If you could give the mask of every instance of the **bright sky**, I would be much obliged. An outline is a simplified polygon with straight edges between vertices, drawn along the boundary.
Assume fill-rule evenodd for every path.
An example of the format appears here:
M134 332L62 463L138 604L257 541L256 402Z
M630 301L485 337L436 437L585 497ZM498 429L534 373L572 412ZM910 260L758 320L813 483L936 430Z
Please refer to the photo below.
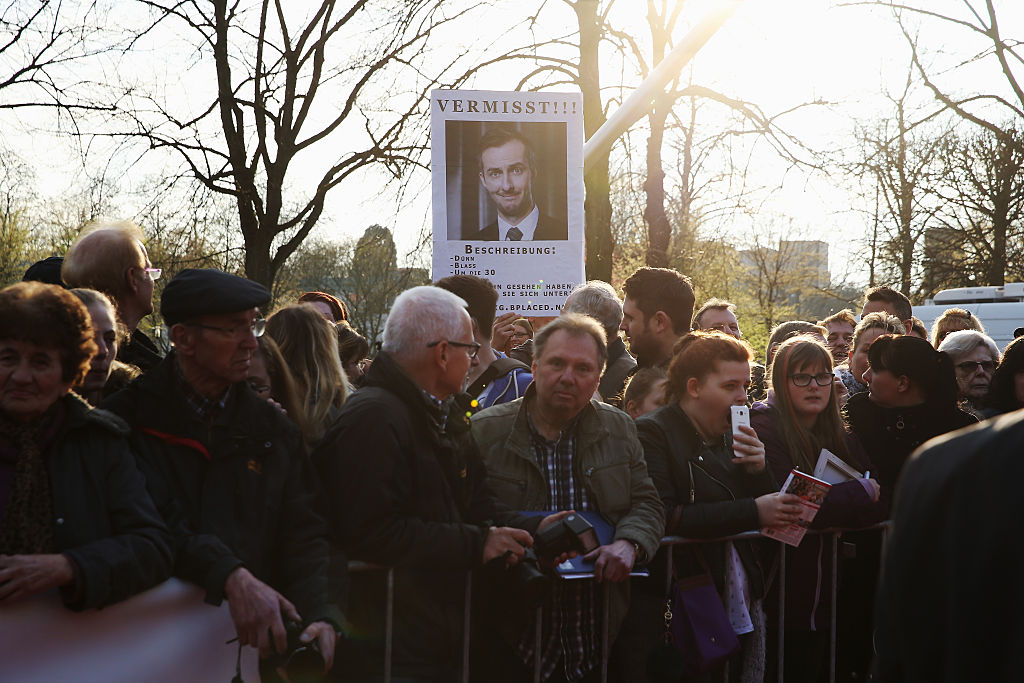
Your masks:
M781 120L787 131L816 149L837 152L851 145L852 120L883 112L879 94L882 85L898 91L906 77L908 52L894 22L883 11L841 6L830 0L747 0L694 60L695 81L758 104L769 114L821 97L835 105L808 109ZM862 237L867 222L850 178L791 170L759 145L750 154L754 184L782 188L769 194L763 212L792 219L793 225L831 242L833 273L857 254L850 253L851 240ZM410 251L430 219L429 176L423 171L411 180L409 191L399 199L393 192L376 192L378 180L371 175L334 191L319 227L329 236L357 236L372 222L393 227L401 254ZM71 191L81 180L76 168L76 152L65 142L36 132L7 139L35 167L40 194L54 196ZM175 60L188 58L165 49L162 43L151 46L150 56L117 65L120 75L140 79L151 73L170 81L167 92L184 98L203 83L191 77L175 81L175 75L184 71ZM951 31L931 23L920 37L938 68L970 56L977 48L964 31ZM507 49L522 38L514 31L504 34L502 28L517 21L522 3L502 3L488 10L496 49ZM1003 35L1019 35L1024 29L1024 4L1016 0L996 0ZM1005 84L991 64L957 76L951 87L1003 88ZM556 34L568 30L574 18L567 6L549 2L539 33ZM631 28L639 35L646 35L639 0L618 0L616 22L636 22ZM496 71L472 84L479 89L511 89L525 67L514 70ZM680 38L714 0L689 0L675 37ZM635 85L636 77L607 50L603 81L614 87L615 74L625 71L624 80ZM463 50L455 39L434 51L433 59L446 60ZM952 0L929 0L928 7L963 13L963 3ZM96 142L92 163L99 166L113 148L109 143ZM110 166L114 176L135 157L123 151ZM144 166L147 172L160 171L162 162L150 158ZM643 144L646 136L635 128L634 143ZM32 119L19 121L29 129Z

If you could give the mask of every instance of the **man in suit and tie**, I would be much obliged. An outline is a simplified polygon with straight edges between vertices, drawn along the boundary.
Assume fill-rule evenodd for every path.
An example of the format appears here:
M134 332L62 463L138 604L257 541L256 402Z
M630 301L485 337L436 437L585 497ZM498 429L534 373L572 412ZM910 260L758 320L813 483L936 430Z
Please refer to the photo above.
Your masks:
M494 203L497 211L497 219L481 230L464 229L464 239L487 241L519 241L568 240L567 223L541 213L534 200L532 186L537 173L536 157L529 140L513 128L491 128L481 139L479 146L479 174L481 183Z

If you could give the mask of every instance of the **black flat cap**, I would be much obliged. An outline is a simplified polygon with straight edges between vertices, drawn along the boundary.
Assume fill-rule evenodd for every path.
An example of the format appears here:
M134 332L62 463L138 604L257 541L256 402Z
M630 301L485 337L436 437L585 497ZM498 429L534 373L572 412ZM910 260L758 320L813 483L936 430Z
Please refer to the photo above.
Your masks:
M161 314L166 325L171 326L177 323L192 320L203 315L233 313L266 305L271 299L270 291L256 282L215 269L184 269L168 282L161 296Z
M61 278L61 269L64 259L62 256L52 256L45 259L38 261L28 268L23 277L23 281L37 281L45 283L58 285L67 289Z

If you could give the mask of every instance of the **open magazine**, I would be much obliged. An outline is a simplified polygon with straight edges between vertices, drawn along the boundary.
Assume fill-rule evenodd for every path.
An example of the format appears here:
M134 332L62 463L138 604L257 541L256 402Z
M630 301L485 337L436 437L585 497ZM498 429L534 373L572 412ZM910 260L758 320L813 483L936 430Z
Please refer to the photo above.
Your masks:
M794 469L790 472L779 493L790 493L801 497L801 512L800 519L784 528L762 528L761 533L766 536L795 547L799 545L805 535L807 527L816 515L831 486L828 482Z

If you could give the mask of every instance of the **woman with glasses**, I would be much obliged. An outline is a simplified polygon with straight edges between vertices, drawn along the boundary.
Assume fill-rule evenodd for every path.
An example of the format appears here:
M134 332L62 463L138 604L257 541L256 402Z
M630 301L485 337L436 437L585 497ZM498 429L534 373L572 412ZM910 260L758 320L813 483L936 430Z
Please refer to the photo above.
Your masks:
M994 372L989 387L989 391L984 401L985 406L984 415L990 417L1024 408L1024 338L1018 337L1006 347L1001 362Z
M948 335L938 348L952 358L958 390L958 398L962 408L979 418L983 417L981 411L982 403L988 392L992 376L999 364L1000 354L995 342L985 334L974 330L961 330Z
M299 398L298 390L291 372L276 343L270 336L265 334L257 338L258 347L254 352L247 379L250 388L261 398L269 401L277 407L305 433L306 417L303 405Z
M872 467L858 440L846 430L840 414L838 393L834 383L832 354L821 342L803 335L787 340L778 348L769 371L770 391L765 402L755 404L751 411L751 424L765 447L766 461L776 480L782 483L793 468L812 474L822 449L826 449L866 477L838 483L830 489L812 524L812 528L863 527L884 519L884 510L879 501L879 483L868 475ZM809 535L787 555L785 631L785 678L786 682L817 681L825 669L829 636L832 567L830 550L822 536ZM777 598L770 595L767 600L769 633L777 633ZM774 664L776 648L769 642L769 661ZM776 680L770 664L768 680Z

